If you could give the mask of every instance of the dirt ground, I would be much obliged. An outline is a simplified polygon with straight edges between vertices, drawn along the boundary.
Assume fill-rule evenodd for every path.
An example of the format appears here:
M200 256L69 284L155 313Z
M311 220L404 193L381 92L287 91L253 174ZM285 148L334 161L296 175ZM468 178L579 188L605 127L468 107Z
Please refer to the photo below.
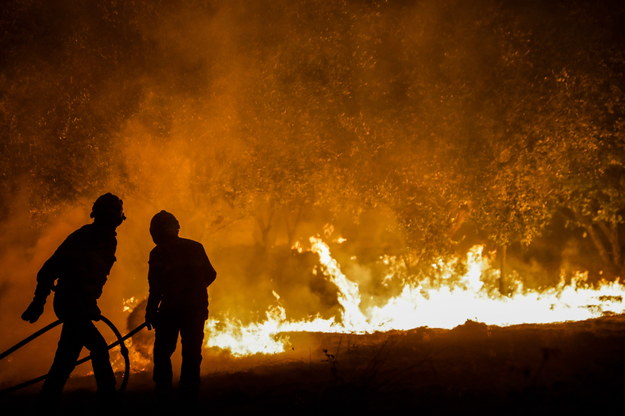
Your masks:
M230 415L263 413L286 415L343 413L348 414L382 414L392 412L406 412L433 415L475 414L480 415L525 415L540 411L560 415L594 414L609 415L623 413L625 402L625 316L619 315L580 322L504 327L488 326L470 321L451 330L421 328L410 331L360 335L316 334L289 334L290 350L284 354L237 359L218 352L207 351L203 364L202 392L195 409L183 408L175 399L166 405L153 394L149 371L133 374L113 414L219 414ZM60 407L60 414L111 414L111 409L105 409L98 402L92 377L74 377L68 382ZM35 386L0 397L2 415L31 414L39 386Z

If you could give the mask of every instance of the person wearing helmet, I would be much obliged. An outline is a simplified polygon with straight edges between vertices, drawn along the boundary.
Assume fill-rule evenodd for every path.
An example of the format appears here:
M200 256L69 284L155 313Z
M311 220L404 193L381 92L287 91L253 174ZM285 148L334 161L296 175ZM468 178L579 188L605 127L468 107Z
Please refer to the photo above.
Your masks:
M97 303L114 262L117 243L115 230L126 218L123 211L123 201L109 192L97 198L92 207L91 216L94 222L83 226L69 235L40 269L37 275L37 283L32 302L21 316L23 320L33 323L37 321L43 312L47 297L54 290L53 308L56 315L63 323L60 338L53 363L43 385L40 396L40 406L55 406L72 371L83 347L90 351L92 364L98 392L104 402L109 403L115 395L115 377L111 365L106 341L92 321L100 320L100 310Z
M158 398L168 398L172 391L172 370L171 357L176 348L179 333L182 346L182 359L179 386L179 398L186 404L194 404L198 397L205 321L208 317L208 299L207 288L216 278L216 272L208 258L202 244L192 240L179 237L180 224L174 215L164 210L153 216L150 225L150 233L156 246L150 251L148 276L149 294L146 309L146 322L155 328L155 338L153 352L153 377Z

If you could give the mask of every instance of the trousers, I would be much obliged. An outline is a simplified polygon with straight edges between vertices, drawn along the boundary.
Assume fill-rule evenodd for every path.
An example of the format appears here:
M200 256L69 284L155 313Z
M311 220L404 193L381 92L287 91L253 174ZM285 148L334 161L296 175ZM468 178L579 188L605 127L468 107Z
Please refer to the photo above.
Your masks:
M74 368L83 347L87 348L90 352L92 365L98 392L102 396L113 396L115 392L116 379L111 365L106 341L90 319L73 319L64 321L59 342L52 365L42 387L41 394L44 400L56 401L61 394L64 386Z
M191 399L196 398L199 391L200 379L200 367L202 359L202 346L204 335L205 316L187 316L183 317L159 314L157 323L155 327L155 340L153 352L154 365L153 370L153 378L157 391L167 391L172 389L172 380L173 376L171 358L176 348L179 334L181 339L182 351L182 360L179 387L180 392L184 395L188 395Z

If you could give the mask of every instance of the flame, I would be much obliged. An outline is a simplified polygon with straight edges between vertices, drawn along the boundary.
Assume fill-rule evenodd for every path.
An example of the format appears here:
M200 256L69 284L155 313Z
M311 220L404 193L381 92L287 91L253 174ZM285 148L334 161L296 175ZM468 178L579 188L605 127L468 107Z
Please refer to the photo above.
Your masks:
M287 332L367 333L414 329L423 326L449 329L471 320L491 325L506 326L524 323L546 323L584 320L612 313L619 314L625 312L625 286L618 281L609 282L603 281L593 287L586 283L587 274L579 273L567 284L563 278L556 287L541 291L526 289L519 281L509 296L502 295L485 284L489 276L493 274L489 259L483 252L483 246L475 246L469 250L466 259L466 272L458 277L455 272L459 259L441 260L433 265L433 276L415 283L407 282L403 287L400 294L387 300L380 305L363 308L359 285L343 273L339 264L332 256L329 246L319 237L311 237L309 251L318 255L322 272L337 288L338 300L342 308L341 316L326 319L316 316L297 321L287 319L285 309L278 304L270 308L266 313L265 320L245 325L235 319L208 319L206 326L206 346L227 350L234 356L243 356L256 354L274 354L284 352L289 342ZM396 278L399 267L392 256L385 256L380 260L390 269L383 281L388 282ZM306 249L298 242L292 247L301 253ZM273 293L279 303L279 294Z
M152 366L152 357L147 355L143 354L136 349L134 345L135 344L134 339L130 338L124 342L127 348L128 348L131 365L131 371L134 373L139 373L148 371ZM121 357L121 355L118 356Z
M134 296L131 297L127 299L123 299L122 306L122 308L123 312L130 312L136 307L139 302L138 298Z
M130 369L132 373L142 373L147 371L151 368L152 362L151 352L151 347L146 347L147 342L145 332L140 340L137 335L127 339L123 342L128 349L131 365ZM127 314L135 312L142 303L141 299L134 296L129 297L131 298L123 299L122 304L122 311ZM117 372L122 372L125 368L125 364L119 347L115 347L111 353L113 369ZM150 345L154 341L148 335Z

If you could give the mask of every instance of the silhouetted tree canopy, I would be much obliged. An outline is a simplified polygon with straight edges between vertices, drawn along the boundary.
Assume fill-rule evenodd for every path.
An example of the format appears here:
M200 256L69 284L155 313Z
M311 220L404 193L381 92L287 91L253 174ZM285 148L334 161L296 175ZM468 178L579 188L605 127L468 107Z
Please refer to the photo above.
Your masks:
M0 64L1 190L10 195L26 188L35 212L90 193L113 181L150 199L154 195L142 188L147 174L137 170L139 148L168 149L160 163L182 176L190 210L212 214L212 227L223 227L241 217L256 217L261 244L270 244L278 223L283 224L289 242L299 221L319 214L326 220L348 217L355 221L370 210L392 211L394 229L419 262L453 250L467 229L496 246L528 244L543 233L556 215L565 215L572 226L585 228L614 274L623 272L622 234L624 198L624 82L625 6L619 1L327 1L21 1L6 1L0 13ZM174 183L171 175L161 183Z

